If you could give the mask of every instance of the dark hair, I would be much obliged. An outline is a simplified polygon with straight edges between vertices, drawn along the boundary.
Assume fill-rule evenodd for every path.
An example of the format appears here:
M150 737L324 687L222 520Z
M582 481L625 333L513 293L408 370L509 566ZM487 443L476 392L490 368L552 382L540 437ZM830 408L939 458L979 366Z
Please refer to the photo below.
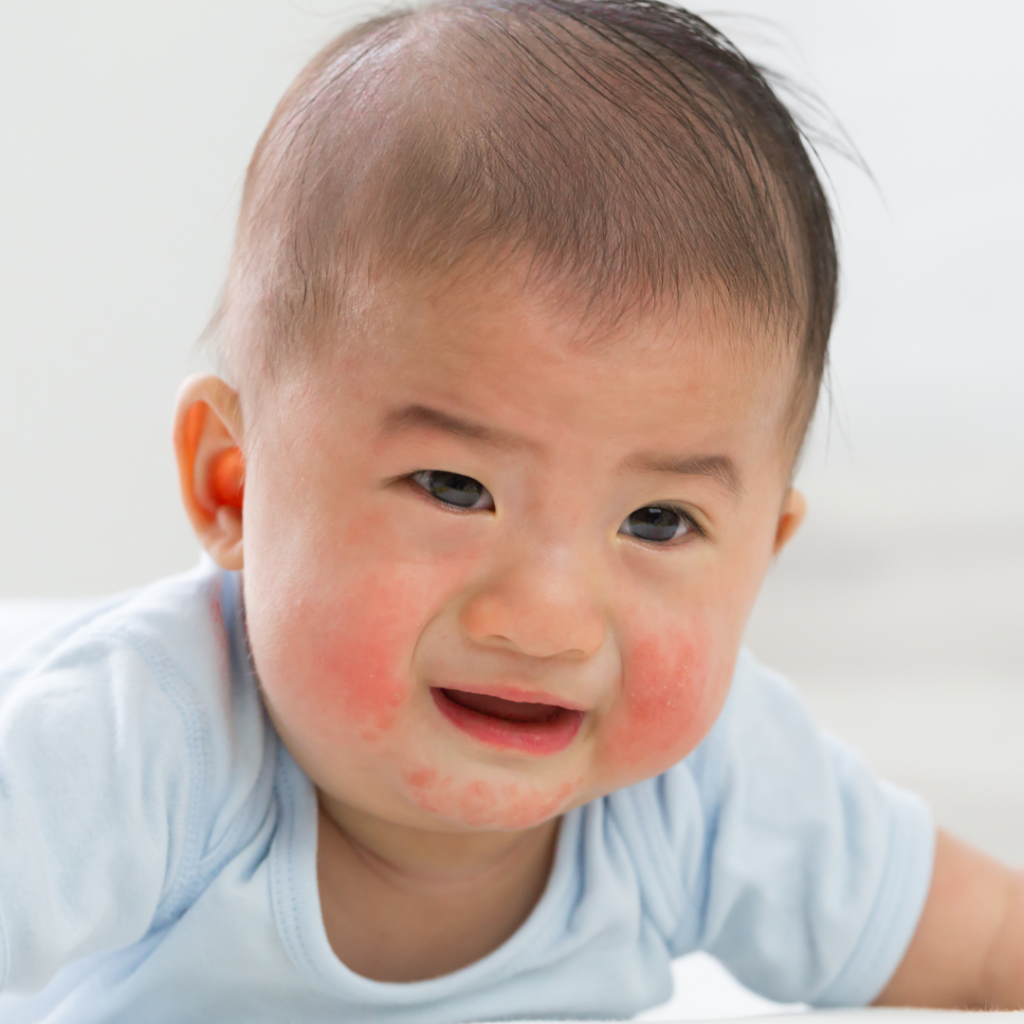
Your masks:
M270 372L311 344L325 319L344 315L352 284L360 274L453 267L467 252L524 253L537 273L558 275L581 288L606 312L673 301L696 291L751 314L799 351L793 422L801 436L816 403L836 301L837 259L829 206L800 128L760 71L711 25L689 12L652 0L436 0L423 8L373 19L333 41L303 71L277 108L255 151L246 179L235 253L219 317L229 366Z

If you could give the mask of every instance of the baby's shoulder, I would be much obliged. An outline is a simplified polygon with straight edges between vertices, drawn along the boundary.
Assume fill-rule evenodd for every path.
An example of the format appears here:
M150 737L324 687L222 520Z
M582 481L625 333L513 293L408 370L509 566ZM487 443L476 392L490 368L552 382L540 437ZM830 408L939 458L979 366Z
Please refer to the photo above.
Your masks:
M0 875L10 882L0 893L0 931L6 928L15 955L5 966L0 948L0 973L38 987L57 967L83 954L82 935L97 949L120 948L176 920L259 833L273 805L277 747L248 666L237 579L208 566L87 608L22 647L0 670L0 816L5 834L26 839L0 845Z
M195 570L160 581L141 589L98 601L83 602L41 629L0 666L0 699L5 701L28 686L35 693L45 692L48 683L59 684L63 691L87 697L139 701L160 693L175 702L223 706L224 690L232 685L235 624L239 616L238 581L205 562Z
M915 798L877 780L856 752L818 727L794 686L744 652L738 661L731 692L713 728L690 755L660 775L604 798L615 825L604 829L625 852L616 862L629 864L646 907L675 956L702 947L720 958L746 983L780 1000L867 1001L880 987L902 951L920 911L929 875L935 831L926 808ZM863 932L880 954L851 956L851 949ZM853 974L824 989L848 961ZM805 958L807 950L824 951L813 964Z
M33 757L31 774L47 774L38 784L57 791L86 782L69 778L69 758L59 755L71 746L76 752L74 772L100 780L116 775L119 792L143 787L153 799L170 799L191 822L205 821L206 843L213 840L264 785L276 749L250 665L242 615L239 579L205 561L197 569L89 606L58 623L19 650L0 669L0 736L18 734L36 750L54 755Z

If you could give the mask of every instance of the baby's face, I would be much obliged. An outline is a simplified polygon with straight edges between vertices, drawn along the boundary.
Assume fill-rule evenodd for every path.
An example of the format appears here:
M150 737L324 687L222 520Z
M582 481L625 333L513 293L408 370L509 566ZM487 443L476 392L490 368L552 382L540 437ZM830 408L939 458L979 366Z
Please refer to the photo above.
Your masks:
M692 751L712 725L726 696L745 621L773 552L792 521L782 429L792 369L758 364L750 353L760 345L694 304L673 316L628 319L596 337L581 334L579 312L498 277L460 281L441 290L392 282L369 303L360 338L340 341L309 373L296 371L263 400L247 468L244 530L246 607L252 648L270 711L289 749L328 799L393 822L431 828L522 829L614 789L660 772Z

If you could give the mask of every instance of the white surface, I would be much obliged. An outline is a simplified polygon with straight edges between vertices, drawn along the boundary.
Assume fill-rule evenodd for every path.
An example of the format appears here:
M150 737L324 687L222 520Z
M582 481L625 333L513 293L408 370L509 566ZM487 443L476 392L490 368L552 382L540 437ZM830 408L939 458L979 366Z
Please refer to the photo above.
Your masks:
M801 1006L775 1003L745 988L718 962L705 953L695 953L673 962L674 993L669 1002L640 1015L637 1019L647 1021L688 1021L778 1015L796 1012L802 1017L807 1008Z

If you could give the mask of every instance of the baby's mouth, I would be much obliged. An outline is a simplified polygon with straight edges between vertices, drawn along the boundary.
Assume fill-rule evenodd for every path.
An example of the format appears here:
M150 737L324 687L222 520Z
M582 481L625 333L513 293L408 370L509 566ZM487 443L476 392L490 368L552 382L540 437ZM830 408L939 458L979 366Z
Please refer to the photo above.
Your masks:
M568 710L559 706L550 704L513 701L490 695L443 688L440 692L450 701L475 712L512 722L535 723L549 722L560 712Z
M574 738L584 717L584 712L554 704L506 699L492 695L447 688L432 687L431 692L437 707L453 725L476 739L489 744L541 755L555 753L567 747Z

